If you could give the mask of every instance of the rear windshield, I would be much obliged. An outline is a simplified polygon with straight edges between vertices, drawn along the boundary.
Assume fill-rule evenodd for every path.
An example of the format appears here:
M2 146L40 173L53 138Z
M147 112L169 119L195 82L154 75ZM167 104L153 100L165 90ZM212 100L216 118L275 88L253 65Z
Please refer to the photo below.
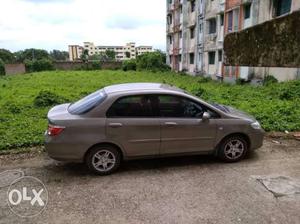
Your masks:
M91 110L98 105L103 102L106 97L106 93L102 90L99 90L89 95L74 103L70 105L68 109L69 113L78 115L86 113Z

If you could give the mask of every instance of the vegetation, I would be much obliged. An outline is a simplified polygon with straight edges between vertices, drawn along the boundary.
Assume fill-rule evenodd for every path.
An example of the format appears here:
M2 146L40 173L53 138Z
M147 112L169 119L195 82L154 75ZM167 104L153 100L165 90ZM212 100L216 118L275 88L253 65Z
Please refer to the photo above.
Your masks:
M136 62L137 66L137 70L159 71L165 71L169 70L169 68L166 64L166 55L163 53L159 51L154 51L156 52L148 52L137 56Z
M284 83L275 83L263 86L237 85L224 84L212 81L210 79L177 74L170 72L151 72L147 71L139 72L133 71L129 72L117 71L103 71L58 71L34 73L17 76L8 76L0 77L0 150L43 144L44 138L43 134L47 126L47 112L53 105L77 100L90 93L107 85L119 83L134 82L155 82L166 83L180 87L206 100L228 105L241 109L253 115L261 122L266 131L291 131L300 130L300 81L292 81Z
M0 57L0 76L5 75L5 72L4 63Z

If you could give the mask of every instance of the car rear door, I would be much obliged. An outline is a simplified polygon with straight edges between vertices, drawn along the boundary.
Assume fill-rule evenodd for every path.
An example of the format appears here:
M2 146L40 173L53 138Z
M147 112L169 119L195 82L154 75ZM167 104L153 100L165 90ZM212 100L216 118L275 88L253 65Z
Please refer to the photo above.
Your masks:
M160 118L159 118L161 126L161 141L160 154L169 154L186 153L201 152L213 150L216 136L216 119L202 120L202 116L204 112L207 112L207 108L200 104L184 97L173 95L160 95L159 98Z
M160 139L160 123L157 117L153 117L153 112L150 103L148 95L132 95L119 98L110 108L107 113L106 126L106 130L107 138L121 145L125 151L126 155L130 157L147 156L159 155Z

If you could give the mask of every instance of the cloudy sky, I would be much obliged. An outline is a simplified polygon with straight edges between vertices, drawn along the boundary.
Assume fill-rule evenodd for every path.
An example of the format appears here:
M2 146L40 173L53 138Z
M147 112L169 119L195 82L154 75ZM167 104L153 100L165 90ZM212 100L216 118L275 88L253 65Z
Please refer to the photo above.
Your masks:
M5 48L14 51L32 47L50 50L54 49L67 50L69 44L81 44L85 41L89 41L93 42L97 45L123 45L127 42L135 41L137 45L152 45L156 48L165 50L165 0L99 0L0 0L0 48Z

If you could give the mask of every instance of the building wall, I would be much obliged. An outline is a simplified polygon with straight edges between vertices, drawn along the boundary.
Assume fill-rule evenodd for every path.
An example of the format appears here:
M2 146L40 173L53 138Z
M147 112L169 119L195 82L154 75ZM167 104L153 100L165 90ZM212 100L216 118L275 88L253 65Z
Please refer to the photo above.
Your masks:
M192 75L199 74L203 74L216 79L223 78L227 80L234 80L237 78L250 79L254 77L261 78L268 74L275 76L280 80L291 79L299 77L299 69L293 68L262 68L242 66L223 66L223 46L224 36L231 32L237 32L255 25L269 20L274 18L274 9L273 0L195 0L195 11L191 12L191 0L166 0L167 10L166 43L167 49L167 63L174 71L186 71ZM300 9L300 0L292 0L291 11ZM215 32L210 32L210 23L211 19L215 19L216 23L216 28ZM190 32L190 27L194 27L195 37L191 39ZM191 54L193 54L194 64L191 63ZM228 22L232 16L232 25ZM214 51L214 60L211 59Z
M70 45L69 48L69 57L70 61L73 61L80 58L84 50L88 50L88 55L90 56L105 53L107 49L108 50L112 50L116 53L116 57L115 59L119 61L136 58L136 56L147 52L152 52L153 50L152 46L140 46L136 47L134 42L127 43L125 46L95 46L93 42L84 42L84 43L83 47L82 47L78 45ZM129 58L128 56L127 58L128 54L129 52Z

